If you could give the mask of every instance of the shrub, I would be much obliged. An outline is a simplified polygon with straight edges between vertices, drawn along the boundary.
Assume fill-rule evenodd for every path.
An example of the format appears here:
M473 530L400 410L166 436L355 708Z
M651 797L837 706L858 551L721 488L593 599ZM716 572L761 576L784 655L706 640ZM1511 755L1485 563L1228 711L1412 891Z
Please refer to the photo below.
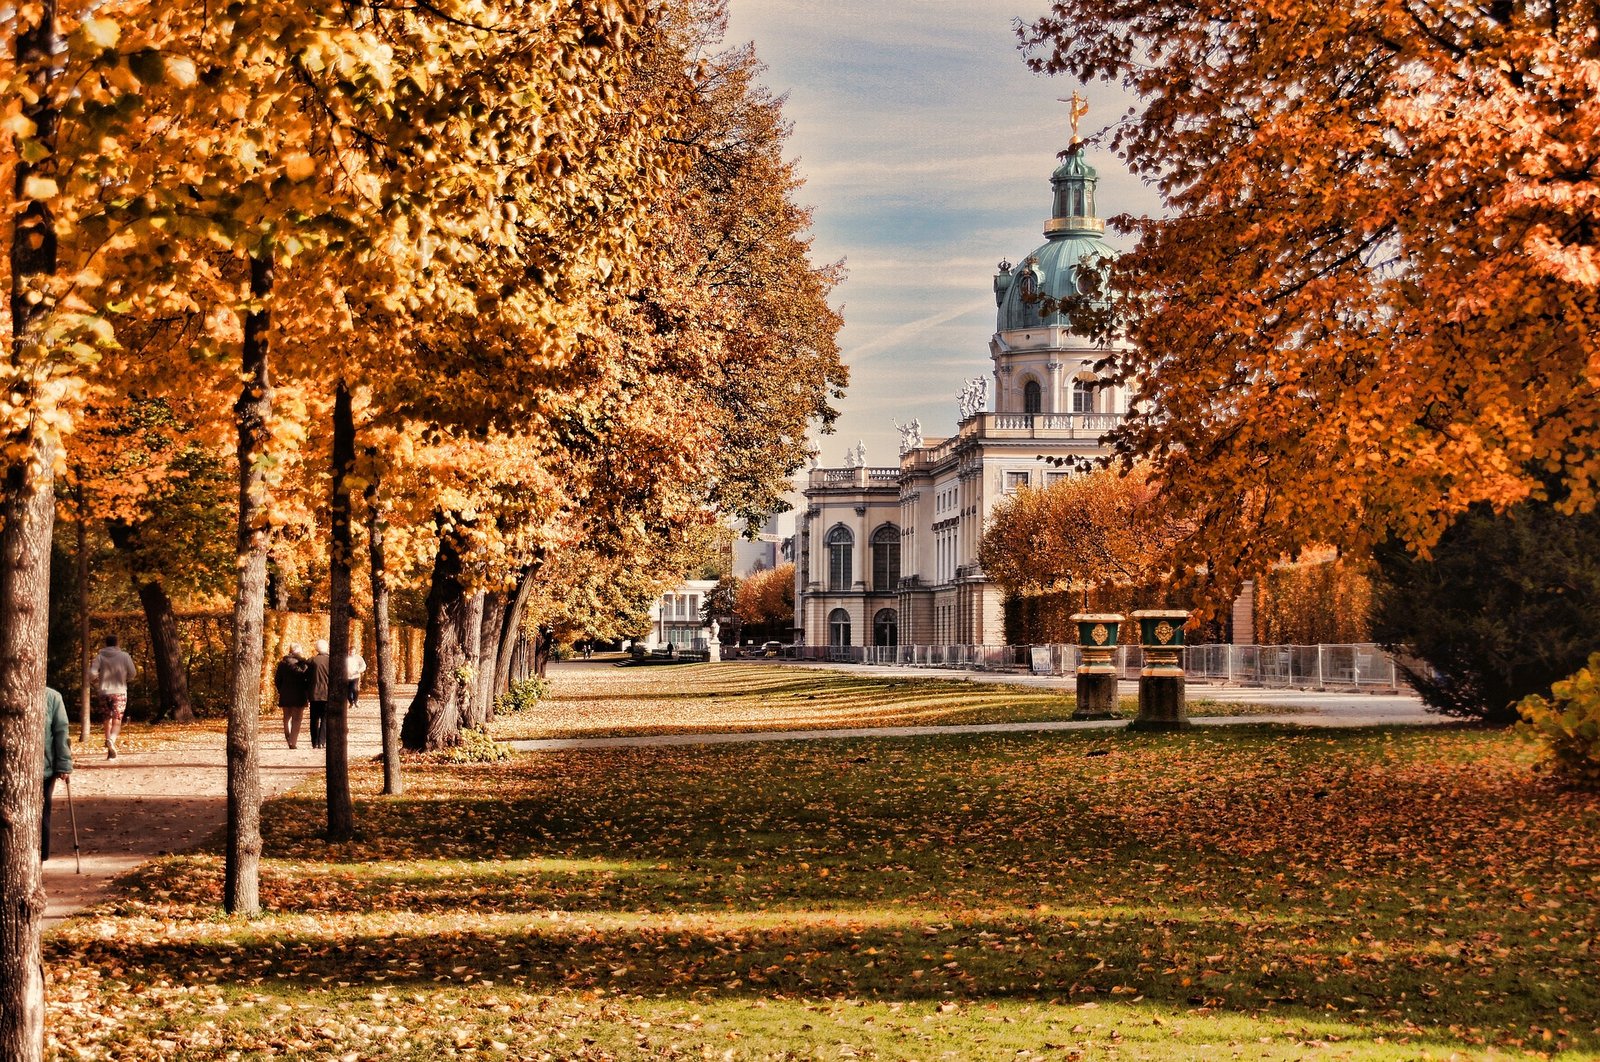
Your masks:
M458 745L435 754L440 761L459 764L496 762L510 759L512 750L508 744L494 740L486 728L466 728L460 731L461 740Z
M1525 698L1517 705L1524 722L1523 731L1530 736L1544 741L1551 752L1551 771L1567 781L1588 788L1600 788L1600 652L1589 656L1587 665L1568 678L1553 684L1551 701L1535 694Z
M549 695L550 685L546 679L535 676L522 680L516 680L510 683L507 693L498 698L495 705L497 712L518 712L535 707L543 699Z
M1507 726L1518 721L1516 703L1526 696L1544 691L1582 666L1595 645L1593 632L1600 627L1600 512L1565 514L1549 503L1525 503L1498 514L1485 505L1474 506L1443 534L1430 559L1418 559L1396 542L1375 550L1378 574L1374 587L1372 626L1373 638L1386 648L1420 658L1427 666L1403 666L1406 676L1431 710Z

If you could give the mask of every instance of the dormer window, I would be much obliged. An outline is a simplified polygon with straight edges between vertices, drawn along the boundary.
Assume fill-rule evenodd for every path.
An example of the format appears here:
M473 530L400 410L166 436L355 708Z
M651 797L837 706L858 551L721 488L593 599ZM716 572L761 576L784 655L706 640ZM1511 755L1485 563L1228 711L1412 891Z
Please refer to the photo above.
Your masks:
M1019 275L1017 282L1020 293L1026 300L1037 296L1039 292L1039 283L1037 274L1029 264Z

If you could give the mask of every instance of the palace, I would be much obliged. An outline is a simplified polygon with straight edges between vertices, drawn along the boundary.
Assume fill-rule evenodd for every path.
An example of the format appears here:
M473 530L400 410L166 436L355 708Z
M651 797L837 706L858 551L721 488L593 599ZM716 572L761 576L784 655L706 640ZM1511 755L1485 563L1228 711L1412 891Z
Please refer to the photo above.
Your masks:
M1107 349L1074 333L1062 313L1042 315L1041 298L1061 299L1077 293L1079 263L1110 254L1095 201L1097 178L1077 137L1051 179L1054 208L1044 228L1045 241L1014 267L1002 260L993 280L998 319L989 346L993 374L969 381L961 395L955 435L924 440L915 421L902 432L900 466L869 468L859 446L844 468L813 468L802 492L807 502L796 525L796 643L837 648L904 645L1003 644L1003 594L986 576L979 562L979 543L989 514L999 500L1025 486L1042 486L1067 472L1068 462L1103 454L1102 435L1127 413L1127 388L1097 378L1094 366Z

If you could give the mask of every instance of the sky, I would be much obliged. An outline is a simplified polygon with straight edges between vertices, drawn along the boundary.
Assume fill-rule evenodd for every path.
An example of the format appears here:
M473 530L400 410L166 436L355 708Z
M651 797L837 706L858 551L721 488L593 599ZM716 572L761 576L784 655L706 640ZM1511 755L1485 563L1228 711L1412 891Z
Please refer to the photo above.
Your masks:
M1045 0L732 0L728 44L754 41L769 89L788 96L784 112L795 128L787 150L806 182L796 198L813 209L814 258L819 262L843 260L848 276L832 300L844 317L840 348L852 375L835 434L815 437L823 467L844 465L846 449L863 440L871 466L897 465L899 436L892 422L919 418L926 438L953 435L962 381L992 372L987 344L996 324L992 277L1001 258L1017 263L1042 242L1051 203L1049 177L1071 135L1066 104L1056 101L1079 88L1091 101L1083 135L1119 118L1128 102L1114 86L1086 86L1029 72L1018 49L1013 24L1045 13ZM1088 159L1101 176L1098 197L1101 215L1156 212L1159 199L1105 151L1090 147Z

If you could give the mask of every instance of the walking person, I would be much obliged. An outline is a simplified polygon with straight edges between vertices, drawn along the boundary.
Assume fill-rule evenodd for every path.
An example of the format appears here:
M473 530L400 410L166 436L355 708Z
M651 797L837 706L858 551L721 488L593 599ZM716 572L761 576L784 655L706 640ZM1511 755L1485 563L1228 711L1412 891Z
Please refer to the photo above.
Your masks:
M44 691L45 703L45 731L43 797L41 832L41 861L49 860L53 791L57 779L71 774L73 767L70 745L70 724L63 698L56 690L46 687Z
M119 647L117 635L106 635L104 648L100 650L90 668L90 682L100 701L104 719L107 760L117 759L117 743L127 705L128 683L138 672L131 657Z
M312 692L312 662L304 657L302 646L292 643L288 652L280 661L275 670L274 679L279 707L282 711L284 735L288 749L296 749L306 707Z
M309 701L312 748L319 749L325 746L324 728L329 697L329 643L325 640L317 640L315 644L316 653L311 662L312 681Z
M349 707L354 708L358 701L362 685L362 679L367 666L366 662L359 652L352 651L347 657L346 664L347 668L348 688L347 693Z

